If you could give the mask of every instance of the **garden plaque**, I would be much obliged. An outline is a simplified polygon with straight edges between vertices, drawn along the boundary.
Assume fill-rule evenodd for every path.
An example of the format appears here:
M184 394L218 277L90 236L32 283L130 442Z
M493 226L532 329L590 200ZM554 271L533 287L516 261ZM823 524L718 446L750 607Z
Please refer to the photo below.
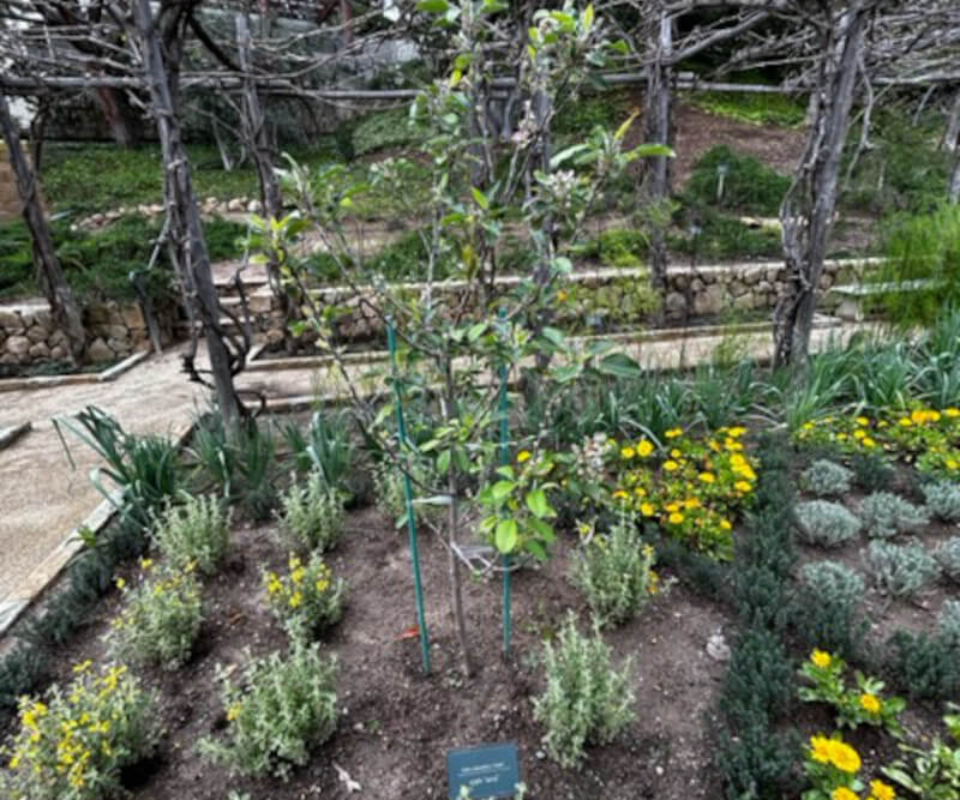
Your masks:
M485 745L448 751L447 758L450 800L456 800L460 795L462 786L470 790L470 800L481 800L485 798L496 798L513 797L520 782L519 751L516 743Z

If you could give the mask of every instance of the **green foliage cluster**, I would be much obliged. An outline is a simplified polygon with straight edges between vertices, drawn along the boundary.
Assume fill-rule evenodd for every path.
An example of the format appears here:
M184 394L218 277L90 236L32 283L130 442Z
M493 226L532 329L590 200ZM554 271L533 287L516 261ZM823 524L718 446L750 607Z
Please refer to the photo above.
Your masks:
M853 473L845 467L827 459L817 459L800 475L801 488L819 497L833 497L842 495L849 491Z
M337 667L335 659L321 656L319 644L295 643L286 657L275 651L264 657L245 659L240 682L235 684L227 670L220 670L221 695L228 722L225 736L203 738L198 745L201 754L215 763L222 764L233 774L260 776L271 774L286 779L294 765L301 766L307 762L311 750L328 740L335 730L338 716L336 685Z
M834 502L817 500L799 503L796 507L795 512L798 530L803 540L809 544L831 548L840 546L855 537L861 529L861 521L842 505Z
M884 264L877 277L879 282L893 286L894 290L882 294L878 300L886 317L902 328L933 326L945 313L960 306L960 205L941 202L933 210L925 209L920 213L899 215L887 224L884 239Z
M343 522L343 498L336 489L331 489L321 470L314 468L303 479L295 482L281 498L283 527L292 545L299 551L306 552L317 550L323 552L335 546L341 534Z
M859 653L866 627L865 620L857 621L856 614L865 590L865 581L860 573L838 562L830 561L806 563L800 570L797 594L797 613L795 617L799 633L810 647L822 647L850 658Z
M303 473L316 471L329 491L348 493L351 475L356 455L351 435L351 421L345 412L316 411L311 417L309 425L305 433L295 422L283 427L283 434L298 472Z
M936 560L919 544L909 545L898 545L876 540L870 543L867 553L867 558L876 586L881 593L897 597L913 597L928 584L937 577L939 570Z
M698 209L684 208L678 220L687 233L668 233L667 240L670 248L676 252L704 261L717 261L736 258L756 259L782 256L782 245L779 233L773 228L753 228L737 218L721 214L709 209Z
M580 97L576 102L564 104L552 120L551 132L556 134L564 141L579 141L586 137L598 126L614 131L630 116L631 100L630 94L623 92L605 92L594 96Z
M136 293L130 281L130 272L143 271L147 291L158 301L168 300L173 297L172 274L166 251L162 249L156 266L151 270L146 270L156 241L161 231L160 223L140 216L125 216L98 232L72 231L67 221L61 220L51 224L57 253L71 287L83 301L136 298ZM39 290L34 277L31 240L24 222L17 221L0 226L0 298L38 295ZM222 260L239 256L243 251L236 242L246 233L242 225L217 218L204 223L204 229L211 259Z
M884 646L887 652L886 666L909 695L916 699L945 700L953 699L960 688L960 655L953 643L936 634L930 635L925 633L915 634L905 631L897 631Z
M841 198L842 206L861 213L867 208L880 216L903 210L919 214L928 211L945 198L950 155L938 148L943 129L943 119L931 116L914 125L910 113L905 113L903 109L887 108L874 118L870 139L872 147L862 155L850 185ZM859 131L855 129L851 132L851 139L859 135ZM847 159L851 157L853 148L848 148Z
M419 137L417 128L412 124L408 108L402 108L376 112L368 114L351 124L353 152L355 156L362 156L393 147L400 147L415 143Z
M133 589L123 588L125 599L123 610L111 621L111 628L107 637L110 651L120 662L135 664L139 663L156 664L166 669L177 669L189 659L202 619L201 587L192 572L161 567L155 570L150 560L143 560L144 579Z
M160 552L168 563L180 569L197 569L205 575L213 575L225 557L229 543L229 531L230 511L225 511L219 499L207 496L191 496L181 505L171 505L158 521L154 533L154 540Z
M718 116L727 117L741 122L766 126L797 127L803 124L806 117L806 106L800 99L782 94L747 92L708 92L691 93L685 97L686 102Z
M544 646L546 685L544 692L534 700L534 718L545 727L544 745L548 754L564 768L579 767L585 757L586 744L604 744L613 740L635 717L633 707L635 697L629 683L630 664L615 670L611 660L611 650L604 642L596 628L591 635L584 636L578 630L575 616L571 614L566 618L555 643L547 641Z
M227 503L238 502L257 520L268 519L278 499L275 483L276 443L270 429L253 419L246 420L229 429L218 411L204 416L196 425L190 451L204 475L210 480Z
M643 606L658 589L658 578L653 569L656 557L653 546L643 544L638 530L632 520L622 518L611 526L607 534L600 534L584 547L582 558L577 562L573 572L574 581L584 593L590 607L601 626L621 623L636 615Z
M855 476L856 483L862 488L867 491L873 492L886 490L890 485L895 473L893 467L881 454L865 452L856 454L851 459L851 468Z
M716 762L724 781L724 796L732 800L748 797L773 800L782 797L786 782L795 766L798 752L794 736L778 731L777 720L786 711L793 696L794 671L783 642L790 615L783 609L794 561L789 516L794 499L787 471L786 448L781 440L764 439L757 454L764 466L756 491L757 506L749 521L750 533L738 541L737 562L746 573L737 583L734 593L742 628L732 647L731 660L719 703L721 726Z
M791 183L791 179L766 166L756 157L740 153L725 145L717 145L708 150L695 164L682 198L684 203L695 208L710 208L734 211L746 214L776 216L783 198ZM721 171L726 171L723 180L723 193L718 201L718 189Z
M575 254L582 258L595 260L604 266L619 267L633 267L642 265L648 251L649 241L648 237L643 231L632 229L610 228L580 244L575 247Z

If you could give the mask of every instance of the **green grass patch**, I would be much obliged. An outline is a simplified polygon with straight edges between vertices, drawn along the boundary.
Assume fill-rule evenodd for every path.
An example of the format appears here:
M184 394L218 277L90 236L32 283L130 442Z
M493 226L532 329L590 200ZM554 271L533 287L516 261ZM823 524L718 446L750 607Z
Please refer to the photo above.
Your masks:
M696 107L716 115L755 125L773 125L783 127L798 127L803 124L806 116L806 104L800 99L780 94L748 92L697 92L685 94L685 100Z
M574 251L578 257L599 261L603 266L618 267L631 267L642 266L648 250L648 237L641 231L630 229L611 228L577 246Z
M129 279L130 272L144 269L148 263L154 243L160 232L161 223L136 216L127 216L100 232L72 231L64 220L52 224L57 253L71 286L81 299L123 299L136 296ZM38 295L39 291L34 275L31 241L25 224L19 221L0 227L0 298L8 299ZM204 228L211 259L215 261L237 257L243 251L236 241L245 234L245 226L219 219L206 222ZM147 277L149 290L162 294L169 290L171 273L166 251L162 250L156 266Z

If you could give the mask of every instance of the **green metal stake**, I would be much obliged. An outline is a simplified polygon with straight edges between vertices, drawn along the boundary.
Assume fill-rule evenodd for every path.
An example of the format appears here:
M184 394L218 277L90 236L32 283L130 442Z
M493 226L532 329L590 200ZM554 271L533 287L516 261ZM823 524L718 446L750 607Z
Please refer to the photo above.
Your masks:
M508 375L508 368L505 364L500 367L500 396L499 400L500 412L500 464L506 466L510 462L509 443L508 397L507 393ZM502 559L503 569L503 653L505 658L510 655L512 632L511 607L511 583L510 560L509 554L504 554ZM502 319L505 315L505 309L501 309L499 315Z
M424 673L431 674L429 636L425 616L415 516L413 506L413 493L409 475L405 470L403 474L405 503L415 590L417 614ZM396 351L396 332L392 320L387 327L389 349L391 362L391 373L394 384L399 441L401 450L408 444L402 406L401 392L397 374Z

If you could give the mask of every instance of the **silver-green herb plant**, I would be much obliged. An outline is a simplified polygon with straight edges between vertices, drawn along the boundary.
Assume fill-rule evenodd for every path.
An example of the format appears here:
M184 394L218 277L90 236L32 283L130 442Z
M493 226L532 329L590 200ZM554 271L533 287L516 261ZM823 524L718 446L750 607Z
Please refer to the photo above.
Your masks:
M953 582L960 583L960 537L953 537L939 546L935 551L935 556L945 576Z
M342 615L346 586L342 578L333 579L331 568L325 563L319 552L314 552L305 564L297 554L291 554L288 563L289 571L286 575L271 571L264 571L263 580L267 595L267 602L274 614L283 624L290 635L295 636L305 635L337 622Z
M201 586L192 572L164 567L154 568L152 560L142 560L144 579L132 589L122 584L121 591L125 594L124 608L112 621L106 638L111 655L124 663L143 664L156 664L166 669L177 669L189 659L202 622Z
M227 552L229 541L230 512L226 511L218 499L208 496L193 496L180 506L169 506L154 528L154 540L160 552L168 563L179 569L195 568L205 575L210 576L216 572Z
M160 735L155 694L145 689L125 665L107 663L97 671L89 660L73 666L74 678L65 688L55 684L42 698L21 697L19 703L19 726L11 737L8 748L1 749L5 766L0 770L0 796L13 800L99 800L122 795L121 773L124 768L150 756Z
M294 483L282 498L282 525L291 545L302 552L317 550L324 552L334 547L342 532L344 513L342 494L331 488L319 469L313 468L302 481Z
M853 475L852 471L828 459L817 459L800 475L800 483L802 489L819 497L834 497L839 496L849 491Z
M943 604L937 618L937 638L944 643L960 657L960 600L946 600Z
M309 645L295 641L286 656L277 651L260 658L248 658L239 683L232 682L229 671L218 666L218 678L227 719L226 735L204 738L198 744L199 752L214 763L222 764L233 774L260 776L271 774L286 780L294 767L306 764L311 750L329 740L336 728L338 716L336 687L337 667L335 658L321 656L318 644Z
M888 492L880 491L867 496L860 505L860 516L869 538L891 538L899 534L914 531L929 523L929 516L924 508L918 507L898 495Z
M573 568L573 580L584 593L591 608L601 627L622 623L635 615L658 589L658 577L653 568L656 558L654 547L642 543L637 526L630 520L621 518L607 534L593 537L585 546L581 557Z
M807 563L800 569L800 580L809 596L819 598L824 604L832 607L853 610L862 598L865 587L865 580L860 573L838 562L832 561Z
M373 466L372 474L376 497L376 505L394 522L405 520L406 508L403 481L403 474L400 469L385 458Z
M534 717L545 729L543 741L546 752L564 768L578 768L585 757L585 745L590 744L605 744L613 740L634 718L635 695L630 686L630 661L617 670L613 667L610 648L605 644L595 623L592 635L582 635L578 629L575 616L571 612L563 625L555 642L546 642L544 652L546 689L534 702Z
M801 538L809 544L830 548L837 547L856 537L861 528L860 520L841 504L822 500L815 500L796 504L795 515Z
M908 598L914 596L937 576L939 569L936 561L920 544L906 545L898 545L883 541L875 540L868 547L867 558L876 586L881 593L895 597Z
M927 508L933 516L945 522L960 522L960 485L947 481L936 481L921 485L921 490L924 495Z

